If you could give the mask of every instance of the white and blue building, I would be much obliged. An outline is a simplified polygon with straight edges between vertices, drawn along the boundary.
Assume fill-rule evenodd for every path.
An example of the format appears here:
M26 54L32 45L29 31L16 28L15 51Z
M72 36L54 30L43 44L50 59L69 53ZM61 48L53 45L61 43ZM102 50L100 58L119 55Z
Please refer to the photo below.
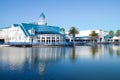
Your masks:
M42 13L39 18L39 21L38 22L30 23L12 24L14 25L11 26L6 28L2 28L0 32L2 34L1 37L4 38L4 39L6 43L9 42L31 42L35 43L39 42L41 43L48 44L56 42L60 43L58 42L63 42L64 34L62 34L62 32L60 28L61 27L55 26L51 26L46 24L48 23L45 21L45 15Z
M75 40L79 42L79 41L84 42L88 42L92 41L92 40L89 35L93 32L91 31L96 31L94 32L98 33L98 38L95 40L98 42L106 42L106 37L104 36L108 35L109 32L107 31L105 31L101 29L92 29L90 30L80 30L78 35L77 33L75 39ZM69 39L69 41L72 41L73 40L72 36L67 36ZM68 32L65 33L68 34Z

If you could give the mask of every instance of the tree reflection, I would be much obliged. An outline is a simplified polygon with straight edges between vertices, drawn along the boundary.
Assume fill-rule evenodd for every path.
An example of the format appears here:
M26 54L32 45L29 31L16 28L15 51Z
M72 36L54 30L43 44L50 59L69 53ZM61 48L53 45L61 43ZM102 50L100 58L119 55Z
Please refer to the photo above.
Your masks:
M109 55L112 56L113 56L113 48L111 46L109 49Z
M120 47L115 45L110 46L109 44L109 55L112 56L115 54L116 51L116 55L119 56L120 56Z
M75 61L77 57L75 49L75 47L74 45L70 54L70 57L71 61Z
M91 49L92 56L93 56L97 55L95 54L98 53L98 47L96 46L92 46Z
M120 49L118 48L116 52L118 57L119 55L120 57Z

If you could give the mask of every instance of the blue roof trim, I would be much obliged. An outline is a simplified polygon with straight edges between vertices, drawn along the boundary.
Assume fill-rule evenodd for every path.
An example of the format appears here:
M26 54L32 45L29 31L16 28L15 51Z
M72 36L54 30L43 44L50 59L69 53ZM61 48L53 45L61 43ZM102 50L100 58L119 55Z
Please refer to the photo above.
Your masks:
M111 38L113 37L109 35L105 35L107 36L104 36L104 38Z
M25 30L23 26L20 26L20 27L26 36L29 36Z
M13 24L14 27L16 27L20 26L20 24Z
M39 34L61 34L60 31L61 33L61 29L60 28L56 26L52 26L42 25L35 24L29 23L31 24L23 23L22 22L21 28L27 37L28 36L37 36ZM33 29L35 30L35 34L31 34L30 35L29 30Z

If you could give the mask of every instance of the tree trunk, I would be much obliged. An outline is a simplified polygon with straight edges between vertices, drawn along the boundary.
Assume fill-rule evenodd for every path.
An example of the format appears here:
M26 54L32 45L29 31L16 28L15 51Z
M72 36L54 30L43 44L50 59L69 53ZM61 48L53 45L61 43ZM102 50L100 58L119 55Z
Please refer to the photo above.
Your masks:
M75 36L73 39L73 46L75 46Z

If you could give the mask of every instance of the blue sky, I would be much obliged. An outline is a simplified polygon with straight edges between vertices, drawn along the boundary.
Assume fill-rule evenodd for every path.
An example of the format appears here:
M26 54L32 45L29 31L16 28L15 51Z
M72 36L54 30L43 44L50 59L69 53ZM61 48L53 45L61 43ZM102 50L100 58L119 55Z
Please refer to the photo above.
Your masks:
M103 29L108 31L111 30L115 30L113 31L120 29L120 0L0 0L0 27L8 27L15 23L25 23L34 22L38 21L39 17L42 12L45 14L47 22L49 25L53 25L63 27L67 30L66 31L70 29L71 26L74 26L80 30L93 29Z

